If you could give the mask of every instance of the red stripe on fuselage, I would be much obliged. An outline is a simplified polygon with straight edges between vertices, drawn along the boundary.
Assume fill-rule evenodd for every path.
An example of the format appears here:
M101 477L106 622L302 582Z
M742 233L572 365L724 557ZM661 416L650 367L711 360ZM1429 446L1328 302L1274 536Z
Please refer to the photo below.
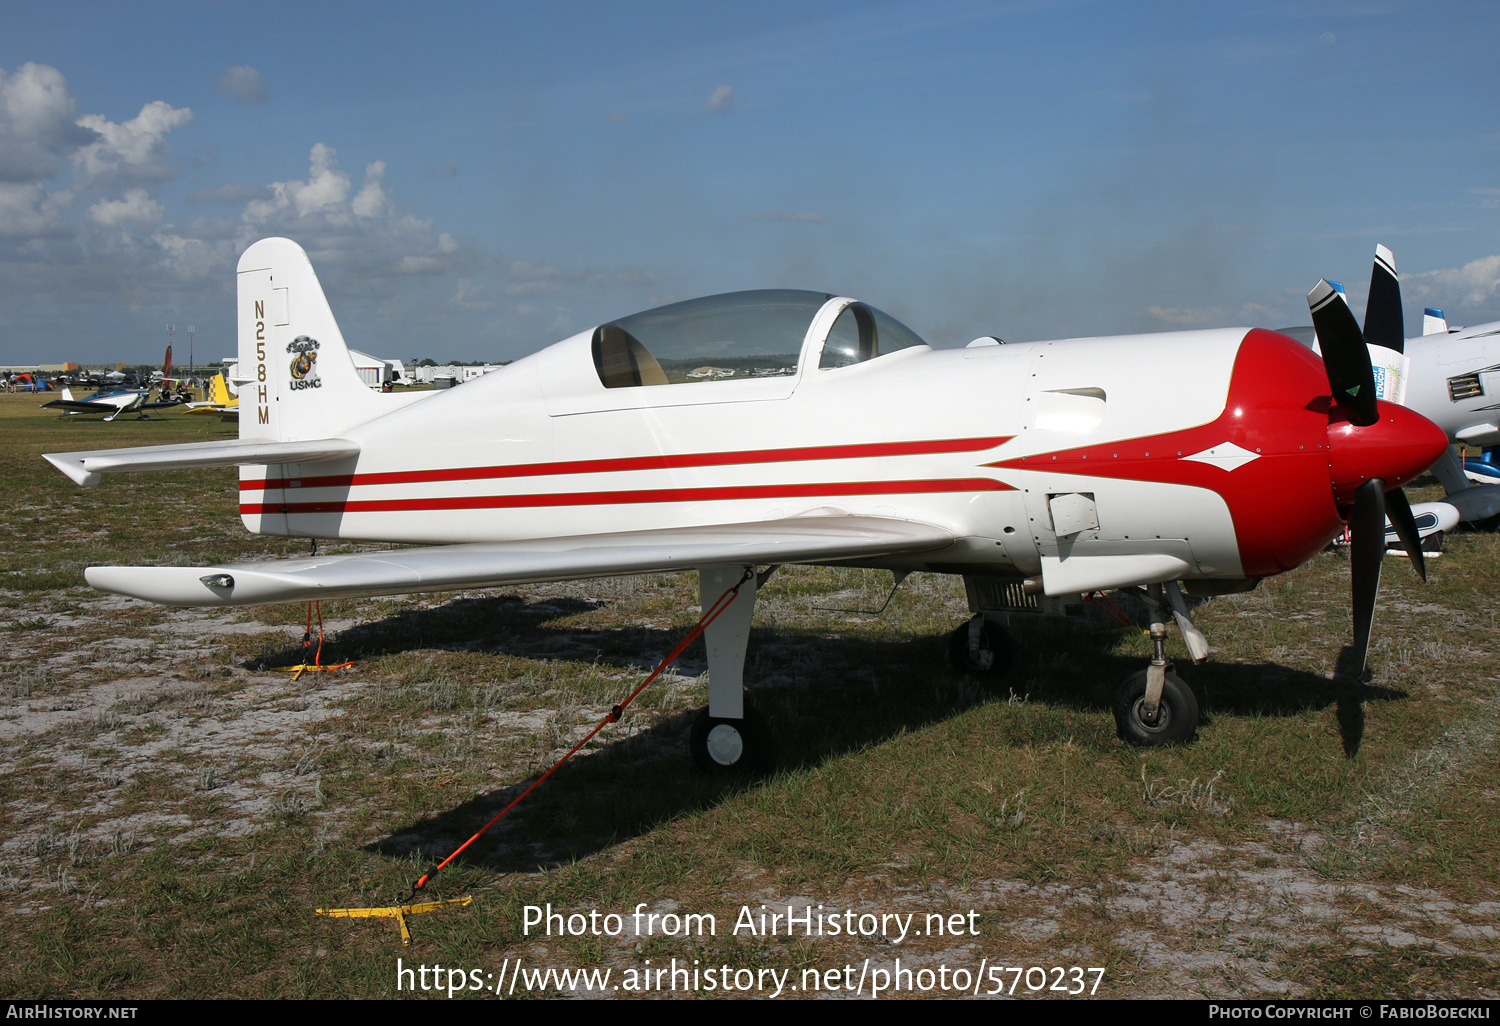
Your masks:
M736 500L741 499L995 491L1012 491L1012 486L990 478L967 479L860 482L832 482L801 484L557 493L285 503L241 503L241 514L279 514L379 512L519 508Z
M464 468L435 469L240 481L240 490L249 491L293 487L344 487L560 475L744 465L751 464L970 452L996 448L1014 436L989 437L721 452L662 455Z
M1334 501L1329 473L1328 426L1328 378L1320 361L1309 349L1278 333L1255 328L1244 337L1234 364L1225 409L1217 419L1201 426L1120 441L1030 455L989 464L998 468L1187 485L1209 489L1222 497L1230 509L1245 576L1256 577L1292 570L1320 550L1342 525ZM1228 442L1258 457L1232 470L1183 458Z

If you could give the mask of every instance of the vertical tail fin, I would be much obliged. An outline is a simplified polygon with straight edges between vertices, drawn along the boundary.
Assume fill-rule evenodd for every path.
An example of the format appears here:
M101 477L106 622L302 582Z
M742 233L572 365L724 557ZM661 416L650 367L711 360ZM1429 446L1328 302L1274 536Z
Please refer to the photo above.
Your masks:
M238 294L239 376L253 379L241 387L240 438L264 441L287 441L337 437L340 433L392 410L361 381L316 275L303 248L286 238L266 238L251 245L238 263Z

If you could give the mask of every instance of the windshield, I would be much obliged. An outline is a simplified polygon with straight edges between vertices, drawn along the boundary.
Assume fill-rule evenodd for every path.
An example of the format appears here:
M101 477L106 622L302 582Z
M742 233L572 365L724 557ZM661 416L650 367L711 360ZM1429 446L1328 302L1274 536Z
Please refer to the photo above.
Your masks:
M832 327L823 348L819 364L821 369L830 369L863 362L906 348L926 345L923 339L905 325L879 310L862 303L852 303L842 311Z
M831 296L825 293L794 290L760 290L710 296L645 311L603 325L594 332L593 355L602 382L607 388L795 375L803 342L812 319Z

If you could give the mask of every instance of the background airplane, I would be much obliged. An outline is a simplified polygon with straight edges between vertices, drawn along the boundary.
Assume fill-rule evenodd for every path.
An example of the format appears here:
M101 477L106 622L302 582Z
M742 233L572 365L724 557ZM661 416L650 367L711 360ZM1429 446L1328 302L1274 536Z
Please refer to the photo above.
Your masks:
M41 405L45 409L62 409L67 415L102 414L104 422L112 421L122 413L140 411L142 420L148 418L148 411L182 405L181 399L164 398L154 402L150 401L150 388L113 387L107 385L92 394L81 399L75 398L69 388L63 388L61 398ZM161 396L167 396L172 362L172 347L168 345L162 369Z
M1448 494L1444 500L1458 510L1461 520L1492 530L1500 525L1500 468L1493 460L1500 443L1500 321L1449 330L1441 310L1424 310L1424 335L1404 338L1404 316L1394 255L1387 247L1377 245L1363 334L1371 348L1379 397L1407 405L1442 428L1451 441L1483 448L1484 458L1464 460L1449 446L1430 469ZM1317 336L1306 329L1280 329L1315 345Z
M1414 520L1399 486L1429 466L1446 443L1441 431L1412 411L1375 399L1369 354L1351 315L1323 281L1309 297L1323 342L1323 362L1295 341L1262 329L1229 329L934 350L898 321L848 296L781 290L713 296L628 316L576 335L451 392L378 394L361 383L306 253L289 239L264 239L245 251L238 268L239 371L246 375L238 440L47 455L79 485L96 485L104 472L240 465L242 522L254 533L417 544L415 548L216 567L91 567L86 578L98 589L175 605L229 606L696 569L705 609L724 598L731 604L706 632L711 695L692 732L693 758L707 769L766 764L770 731L743 699L742 670L756 592L780 563L818 563L962 574L975 617L953 637L957 655L1003 667L1003 640L990 615L1029 601L1141 585L1154 612L1155 658L1116 690L1115 715L1121 737L1144 746L1189 738L1199 717L1195 697L1166 661L1164 624L1177 622L1196 662L1208 649L1189 617L1177 582L1211 594L1242 590L1307 560L1351 524L1355 636L1350 671L1362 673L1378 583L1387 507L1417 570L1425 574Z
M215 416L224 421L239 421L239 397L230 393L225 375L221 372L211 379L208 388L208 398L200 402L190 402L185 405L184 415Z
M107 386L81 399L74 398L69 388L63 388L61 398L42 404L43 409L61 409L68 415L91 414L103 414L103 421L112 421L122 413L140 411L144 417L148 411L181 405L178 400L150 402L150 389L113 388Z

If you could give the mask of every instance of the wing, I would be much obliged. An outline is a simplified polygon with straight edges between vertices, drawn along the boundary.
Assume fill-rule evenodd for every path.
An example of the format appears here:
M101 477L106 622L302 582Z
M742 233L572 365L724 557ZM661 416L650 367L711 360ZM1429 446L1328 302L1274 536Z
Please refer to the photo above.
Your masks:
M721 564L812 563L853 560L944 548L955 539L947 529L915 522L864 516L803 516L755 523L506 542L402 549L215 567L92 567L85 570L88 583L101 590L171 605L192 606L233 606L482 587L681 570Z
M91 402L80 400L70 400L58 399L42 404L40 408L46 409L57 408L82 413L117 413L122 409L118 405L102 402Z

